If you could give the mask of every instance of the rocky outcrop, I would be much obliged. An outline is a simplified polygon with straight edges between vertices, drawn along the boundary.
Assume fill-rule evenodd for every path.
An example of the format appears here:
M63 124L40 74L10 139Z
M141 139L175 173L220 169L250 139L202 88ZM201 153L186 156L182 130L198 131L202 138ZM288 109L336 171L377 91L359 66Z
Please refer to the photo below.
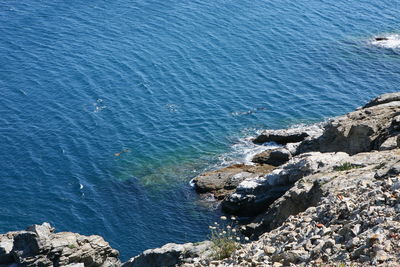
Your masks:
M303 129L267 130L255 139L253 143L275 142L283 147L260 153L253 158L254 163L266 163L278 167L264 175L244 178L238 185L236 189L222 201L222 207L226 212L243 216L257 216L250 224L246 225L244 233L257 241L245 244L228 259L220 261L210 261L206 264L194 266L214 265L219 266L279 266L300 265L304 266L345 262L357 266L399 266L400 214L400 93L382 95L355 111L328 121L319 130L307 132Z
M333 266L343 263L353 266L400 266L400 93L382 95L355 111L333 119L325 124L312 126L308 129L296 128L285 130L267 130L255 139L254 143L275 142L281 144L278 148L258 154L253 159L254 165L239 164L202 174L193 180L198 193L212 193L222 200L222 207L226 212L246 216L246 221L253 219L242 232L252 238L252 242L238 244L231 256L223 260L213 259L213 250L216 244L209 241L193 244L168 244L160 248L148 250L124 263L123 267L147 266L151 267L172 266L200 267L209 266ZM0 266L119 266L118 251L113 249L99 236L84 236L73 233L54 233L54 229L48 224L30 226L27 230L0 235Z
M177 244L171 243L167 244L160 248L146 250L141 254L131 259L127 262L122 265L122 267L166 267L175 266L183 263L186 261L197 263L204 259L211 258L211 252L210 248L212 244L210 241L204 241L204 242L193 244L195 243Z
M235 164L221 169L204 173L194 178L192 181L194 183L196 191L200 193L213 193L217 199L222 199L228 194L232 192L238 185L242 181L247 178L256 178L264 175L272 170L274 166L262 164L252 165L239 164Z
M344 168L337 168L305 177L296 182L294 186L273 204L270 210L259 218L258 230L260 235L258 240L241 246L231 257L225 260L214 262L217 266L237 266L244 263L248 266L337 266L342 263L353 266L400 266L400 149L389 151L380 151L358 154L348 159L355 164Z
M363 152L380 149L381 145L384 150L388 144L383 145L388 139L394 137L398 137L400 133L400 108L399 93L388 94L378 97L363 107L355 111L333 119L325 126L323 134L318 138L303 142L298 148L297 153L303 153L309 151L332 152L342 151L351 155Z
M374 150L392 150L400 146L400 93L393 93L380 96L358 110L333 119L321 127L312 126L310 131L299 128L284 130L267 130L254 140L268 141L277 140L283 143L288 142L283 147L263 152L255 156L253 162L267 163L280 167L261 177L249 177L240 182L235 191L224 199L222 206L226 212L246 216L253 216L268 209L271 204L282 195L298 180L309 175L330 170L333 166L343 164L350 160L349 156ZM297 141L302 138L305 140L297 143L289 143Z
M349 155L343 152L333 153L310 152L293 158L287 163L274 170L265 176L254 179L250 178L245 180L238 185L235 192L226 198L222 203L224 210L230 213L243 216L253 216L267 209L269 205L281 196L298 180L306 176L320 172L330 170L334 167L347 162Z
M29 227L24 231L11 232L0 235L0 266L94 266L119 266L120 264L118 251L110 247L108 243L104 241L102 237L94 235L90 236L85 236L69 232L65 232L55 233L53 228L46 222L41 225L34 225Z
M297 214L307 209L308 207L315 206L320 202L322 197L340 190L354 186L354 182L364 180L384 177L388 175L395 176L400 173L400 150L394 150L390 151L378 151L366 153L361 153L347 158L344 165L337 165L328 170L322 171L312 175L306 176L297 183L280 198L273 203L266 212L260 215L248 226L253 237L257 237L263 233L276 228L284 222L289 216Z

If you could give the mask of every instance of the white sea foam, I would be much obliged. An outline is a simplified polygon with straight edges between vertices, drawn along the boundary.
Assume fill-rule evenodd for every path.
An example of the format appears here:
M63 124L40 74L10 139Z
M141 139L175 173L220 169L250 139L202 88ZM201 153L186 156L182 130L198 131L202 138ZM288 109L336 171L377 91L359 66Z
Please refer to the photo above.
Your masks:
M263 131L258 131L255 135L241 138L234 144L232 146L230 151L224 154L219 157L219 161L222 166L227 166L233 164L237 164L242 163L251 165L255 164L251 160L255 155L264 151L280 147L282 146L272 142L261 145L255 144L252 141L255 136L259 135ZM328 119L322 122L311 124L299 124L293 125L288 129L305 130L311 137L315 138L322 134L324 126L328 120Z
M219 158L222 166L228 166L226 165L237 164L242 163L251 165L254 164L251 160L257 154L270 149L276 148L281 146L274 143L267 143L263 145L257 145L252 142L253 137L247 137L239 139L235 144L233 144L230 151L221 155Z
M195 187L195 184L193 180L195 178L191 179L189 182L189 184L191 187Z
M238 188L243 189L253 189L257 187L259 185L258 180L259 179L248 179L243 181L239 184Z
M255 138L254 137L262 133L264 131L262 130L255 131L253 128L250 132L251 132L251 136L240 138L232 145L230 150L223 154L218 157L218 163L211 168L217 169L235 164L239 164L254 165L252 160L255 155L267 150L281 147L283 146L272 142L261 144L263 145L255 144L251 141ZM316 138L321 135L323 131L323 126L330 120L328 119L321 122L312 124L299 124L293 125L288 129L298 129L306 131L311 137ZM243 186L251 188L255 184L250 183L248 184L244 184ZM190 186L195 187L192 179L189 183Z
M383 35L381 38L385 38L382 40L378 40L374 39L371 43L372 45L384 48L395 49L400 48L400 35L398 34L391 34L387 35Z

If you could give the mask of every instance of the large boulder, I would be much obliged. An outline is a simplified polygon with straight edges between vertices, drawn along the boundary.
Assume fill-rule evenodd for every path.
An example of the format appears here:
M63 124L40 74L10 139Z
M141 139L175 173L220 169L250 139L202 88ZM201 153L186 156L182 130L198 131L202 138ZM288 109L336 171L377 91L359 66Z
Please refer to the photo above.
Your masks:
M201 257L209 258L211 255L210 249L212 245L212 241L205 241L203 242L194 244L194 243L179 244L171 243L165 245L160 248L152 249L147 250L137 256L132 258L123 264L122 267L166 267L175 266L182 263L186 261L192 261L196 259L200 260Z
M54 228L47 223L40 225L34 225L29 227L24 231L12 232L0 235L0 265L9 266L69 266L119 266L120 264L118 251L110 247L108 243L101 237L96 235L89 236L85 236L69 232L54 233Z
M274 166L279 166L287 162L292 156L289 150L285 148L277 148L275 149L267 150L255 155L252 160L252 162L262 164L266 164Z

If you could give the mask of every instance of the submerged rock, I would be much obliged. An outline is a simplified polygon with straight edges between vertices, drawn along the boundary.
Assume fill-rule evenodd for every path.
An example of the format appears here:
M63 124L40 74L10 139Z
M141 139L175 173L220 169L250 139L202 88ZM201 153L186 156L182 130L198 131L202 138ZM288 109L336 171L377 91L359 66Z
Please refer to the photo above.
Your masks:
M90 236L85 236L69 232L54 233L54 228L47 223L40 225L33 225L29 227L24 231L12 232L0 235L0 266L84 266L119 266L120 264L118 251L110 247L108 243L104 241L102 237L94 235Z

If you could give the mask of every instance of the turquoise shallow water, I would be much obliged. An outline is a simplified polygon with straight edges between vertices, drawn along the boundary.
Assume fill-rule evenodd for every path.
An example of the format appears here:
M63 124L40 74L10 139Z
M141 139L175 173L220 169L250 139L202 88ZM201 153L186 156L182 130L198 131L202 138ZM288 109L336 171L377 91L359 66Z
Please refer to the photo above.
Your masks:
M352 110L379 94L398 90L400 83L400 50L373 45L371 41L375 35L400 33L399 14L400 2L387 0L357 1L261 1L143 1L44 1L0 1L0 176L2 188L0 196L0 232L24 228L29 224L49 221L59 230L75 231L84 234L100 234L121 252L123 261L145 249L171 242L200 241L208 235L207 225L219 216L214 210L201 204L189 184L190 179L203 170L230 160L241 160L245 148L241 138L253 134L256 129L286 127L294 124L314 122Z

